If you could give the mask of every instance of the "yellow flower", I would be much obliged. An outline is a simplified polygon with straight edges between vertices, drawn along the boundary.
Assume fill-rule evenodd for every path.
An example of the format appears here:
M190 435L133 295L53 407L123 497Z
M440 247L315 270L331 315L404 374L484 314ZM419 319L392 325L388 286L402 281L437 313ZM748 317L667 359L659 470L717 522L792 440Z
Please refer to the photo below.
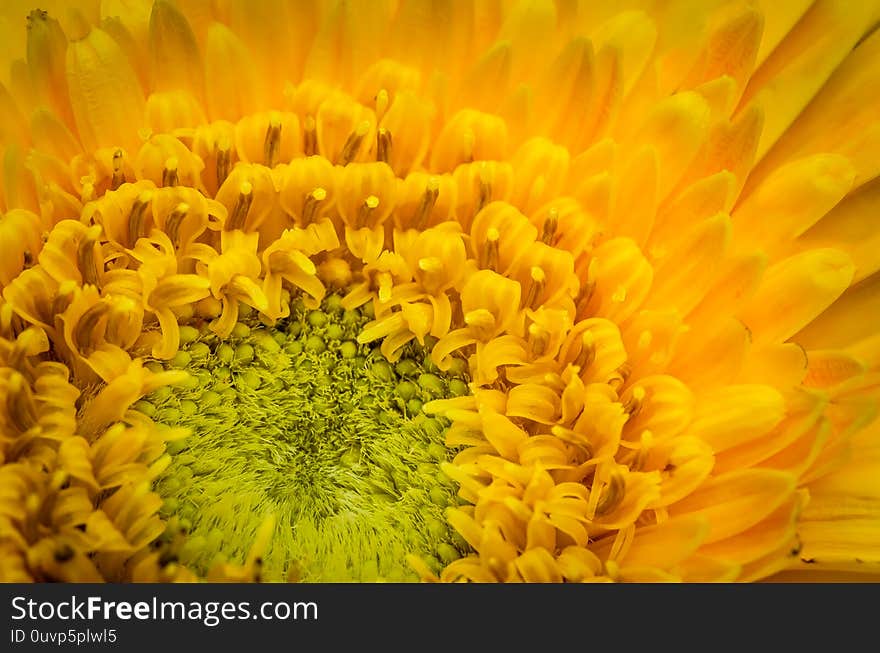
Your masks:
M880 573L880 355L877 212L880 207L880 3L830 0L634 3L531 0L435 3L413 0L360 3L220 0L202 6L166 0L56 2L46 12L15 1L1 10L4 72L0 78L0 297L0 581L423 580L491 582L740 581Z

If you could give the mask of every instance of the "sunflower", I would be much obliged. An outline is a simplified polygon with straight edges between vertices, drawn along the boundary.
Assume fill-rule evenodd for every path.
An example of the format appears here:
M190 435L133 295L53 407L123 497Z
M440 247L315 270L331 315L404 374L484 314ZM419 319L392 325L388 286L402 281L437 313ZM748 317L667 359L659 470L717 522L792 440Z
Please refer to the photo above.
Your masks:
M373 1L91 0L77 3L4 4L0 135L3 169L0 197L0 577L4 581L182 581L215 580L565 582L870 578L880 571L880 280L880 33L880 3L839 1L581 2L574 0Z

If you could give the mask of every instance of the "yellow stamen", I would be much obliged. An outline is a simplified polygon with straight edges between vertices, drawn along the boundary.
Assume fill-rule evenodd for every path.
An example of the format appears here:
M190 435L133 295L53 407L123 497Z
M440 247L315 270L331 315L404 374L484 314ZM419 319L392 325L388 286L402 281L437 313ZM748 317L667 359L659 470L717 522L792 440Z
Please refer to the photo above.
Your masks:
M176 248L179 244L179 229L181 224L186 217L190 209L189 205L184 202L180 202L168 216L165 221L165 232Z
M8 383L7 398L7 413L13 426L21 432L27 431L37 423L36 417L37 413L32 399L30 388L21 373L13 372L10 376Z
M367 121L362 121L357 127L348 137L338 157L337 164L344 166L353 161L360 149L362 143L370 128L370 123Z
M624 411L632 418L638 415L641 410L644 399L646 395L646 390L642 387L637 387L632 390L631 396L624 405Z
M360 228L367 225L369 218L372 213L379 205L379 198L374 195L369 195L364 201L358 214L356 222L356 226Z
M618 473L613 473L600 498L594 514L598 517L609 513L621 503L624 497L625 491L625 480L622 474Z
M490 337L496 326L496 320L494 315L489 311L485 309L479 309L471 311L464 315L464 322L482 337Z
M642 469L650 451L653 440L653 436L650 430L644 430L640 437L640 446L634 461L631 466L631 470L638 471Z
M264 141L264 164L268 167L274 167L280 145L282 125L279 118L275 115L268 126Z
M311 115L307 115L304 120L303 129L303 142L304 154L307 156L312 156L317 154L317 128L315 118Z
M389 94L386 89L382 88L378 92L376 96L376 100L375 104L377 121L383 117L389 106L390 102Z
M478 200L474 210L476 214L492 200L492 172L489 167L481 164L479 173Z
M474 149L476 140L476 136L473 130L469 128L464 130L462 136L463 150L464 154L463 158L464 162L472 162L474 159Z
M547 350L549 343L550 333L534 322L528 327L529 335L529 350L532 358L537 358L543 355Z
M387 163L390 161L390 157L392 144L392 136L390 131L385 128L380 128L377 133L377 161L381 161Z
M125 181L125 176L122 169L123 161L123 152L121 149L117 149L114 153L112 160L112 164L113 170L111 178L110 187L111 190L117 190Z
M303 224L311 224L317 216L320 205L328 197L325 188L317 187L305 196L303 203L303 211L302 220Z
M246 181L240 185L240 193L235 206L228 218L224 229L228 231L244 228L247 216L253 201L253 187L250 182Z
M589 331L584 331L581 337L581 347L579 352L573 363L579 370L583 371L592 364L596 356L595 336Z
M628 363L624 363L615 371L613 376L608 380L608 384L613 390L617 391L626 383L632 373L632 368Z
M485 246L482 253L480 264L481 268L497 271L499 259L500 233L496 228L491 227L487 230Z
M425 191L417 208L413 216L411 223L415 229L420 230L424 227L429 214L435 205L439 195L439 189L440 183L438 178L433 176L428 179Z
M162 186L167 187L177 186L179 182L178 167L179 163L177 157L169 157L166 161L162 176Z
M225 136L216 146L216 168L217 186L220 187L228 176L231 169L231 144Z
M72 279L68 279L60 285L56 295L48 312L50 319L54 316L64 313L73 301L74 294L77 288L76 282Z
M133 247L142 234L143 224L147 209L151 202L154 194L150 191L145 191L140 193L133 204L129 215L128 228L128 246Z
M83 283L98 286L99 277L98 258L95 251L96 246L101 234L101 229L99 225L95 224L86 231L79 243L77 249L77 266L82 276Z
M97 339L96 332L99 321L107 314L109 307L106 302L99 302L91 307L81 316L74 329L73 334L74 343L78 350L84 355L88 355L94 349L93 344Z
M542 236L541 238L543 243L552 246L554 243L558 226L558 210L554 207L549 210L546 218L543 224Z
M524 307L536 308L535 305L543 292L546 282L546 276L543 270L537 266L533 266L530 271L530 286L524 302Z

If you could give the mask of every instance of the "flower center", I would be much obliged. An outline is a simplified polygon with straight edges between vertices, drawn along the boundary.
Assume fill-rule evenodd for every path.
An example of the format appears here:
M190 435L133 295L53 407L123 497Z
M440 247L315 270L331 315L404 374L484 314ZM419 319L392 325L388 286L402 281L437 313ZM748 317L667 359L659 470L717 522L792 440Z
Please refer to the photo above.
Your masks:
M190 436L169 444L172 462L155 483L170 527L160 542L165 555L204 571L220 559L241 562L268 516L275 520L274 534L262 561L262 577L267 580L345 581L416 580L405 559L414 553L437 569L468 551L465 542L447 525L444 510L456 502L454 485L438 468L450 455L443 438L448 422L422 413L422 402L467 393L463 362L444 374L431 364L427 349L413 343L393 365L376 348L357 343L356 336L371 317L368 310L342 310L339 297L331 294L316 311L293 301L290 317L269 328L243 315L228 339L219 339L206 328L183 327L181 349L168 365L188 369L192 379L183 387L160 389L136 406L160 422L190 428Z

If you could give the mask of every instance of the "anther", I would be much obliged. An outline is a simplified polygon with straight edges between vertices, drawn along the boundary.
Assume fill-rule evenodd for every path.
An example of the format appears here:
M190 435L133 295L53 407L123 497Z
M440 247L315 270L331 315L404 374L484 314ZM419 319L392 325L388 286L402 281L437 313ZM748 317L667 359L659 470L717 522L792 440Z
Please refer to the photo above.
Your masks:
M379 205L379 198L374 195L369 195L364 201L359 211L356 222L356 227L359 228L367 226L370 216Z
M317 135L316 122L313 116L307 115L304 120L303 131L303 140L304 154L307 156L312 156L317 154Z
M439 195L439 179L433 176L428 179L425 191L415 212L411 222L414 228L419 230L423 229L430 213L435 205Z
M487 336L491 335L496 326L495 316L491 312L486 309L476 309L464 315L465 324L472 329L476 330L479 334Z
M339 165L346 165L354 159L358 152L362 143L370 128L370 123L367 121L362 121L357 127L354 132L350 134L343 147L336 163Z
M164 231L176 248L179 244L179 229L182 222L187 215L190 207L187 203L181 202L175 208L167 217L165 221Z
M627 362L625 362L617 369L608 381L609 386L616 391L626 383L632 373L632 366Z
M537 323L533 323L528 327L529 337L529 350L532 358L538 358L546 353L550 336L549 332L541 327Z
M466 129L463 134L464 162L473 162L474 158L474 150L476 138L472 129Z
M231 169L231 145L226 137L216 144L216 169L217 185L219 189L228 176Z
M643 468L648 456L653 440L652 431L646 430L641 434L640 441L640 446L630 469L634 471L639 471Z
M595 290L596 283L588 280L580 286L578 293L575 299L575 304L579 309L589 302Z
M96 199L96 192L93 178L87 177L81 177L81 185L80 200L83 205Z
M625 491L625 479L620 473L613 473L601 496L596 509L595 516L601 516L609 513L621 503L624 497Z
M72 547L67 544L63 544L57 548L54 553L54 558L56 562L61 563L67 562L73 558L75 553Z
M646 393L643 387L637 387L632 390L631 397L624 403L624 411L632 418L638 415L641 410Z
M53 301L49 313L49 322L52 323L54 315L59 315L65 312L72 302L74 294L79 287L74 280L68 279L60 284Z
M31 10L26 18L26 28L29 32L34 26L34 23L40 20L47 20L49 15L46 10L36 9Z
M533 266L530 271L530 276L531 282L525 299L524 306L531 308L536 308L535 304L537 303L542 294L546 284L546 276L543 270L537 266Z
M390 131L385 128L380 128L377 133L377 161L388 163L390 159L392 143L392 136Z
M129 216L128 227L128 246L133 247L141 236L144 218L147 209L152 199L152 192L148 191L144 191L138 195L132 206Z
M481 261L481 268L497 271L499 259L500 233L496 228L490 227L487 231L485 244L482 252Z
M37 423L36 416L36 411L31 394L30 388L21 374L14 372L9 377L7 389L7 413L13 426L21 432L25 432L31 428Z
M424 272L442 272L443 266L441 259L434 257L425 257L418 260L418 268Z
M577 366L581 371L585 370L595 359L596 354L595 341L593 334L589 331L584 331L581 337L581 349L574 361L573 365Z
M246 219L253 200L253 187L250 182L244 181L240 186L240 193L236 203L225 224L225 230L229 231L244 228Z
M555 208L551 208L543 224L542 236L541 240L545 244L553 246L558 226L558 210Z
M80 240L77 249L77 266L82 276L82 280L83 284L90 284L98 287L99 271L97 258L95 254L95 247L101 233L101 227L97 224L89 228Z
M108 313L108 318L105 333L105 340L111 343L119 345L124 345L127 336L126 331L130 318L134 314L137 307L135 303L131 298L122 296L116 298Z
M19 335L15 341L11 351L7 355L4 367L14 370L18 370L25 371L32 367L27 359L30 346L36 336L33 329L27 329Z
M75 327L73 333L74 342L79 353L87 356L92 350L91 343L96 332L98 322L107 314L109 307L106 302L102 301L89 308L85 312L80 318Z
M479 174L479 179L478 200L475 209L475 213L478 212L490 202L492 198L492 183L491 174L487 166L482 165Z
M302 219L303 225L312 223L317 215L320 204L327 198L327 192L323 187L318 187L306 194L303 201Z
M377 94L375 100L375 107L377 120L380 120L384 115L390 103L389 95L387 90L383 88Z
M162 178L162 186L167 187L172 187L178 185L179 181L178 168L179 163L177 157L172 156L166 160Z
M122 169L123 161L123 152L121 149L117 149L113 154L112 163L113 170L111 178L110 187L111 190L116 190L126 181L124 173Z
M282 125L277 117L273 117L267 129L264 141L264 162L266 166L270 168L274 167L280 146Z

